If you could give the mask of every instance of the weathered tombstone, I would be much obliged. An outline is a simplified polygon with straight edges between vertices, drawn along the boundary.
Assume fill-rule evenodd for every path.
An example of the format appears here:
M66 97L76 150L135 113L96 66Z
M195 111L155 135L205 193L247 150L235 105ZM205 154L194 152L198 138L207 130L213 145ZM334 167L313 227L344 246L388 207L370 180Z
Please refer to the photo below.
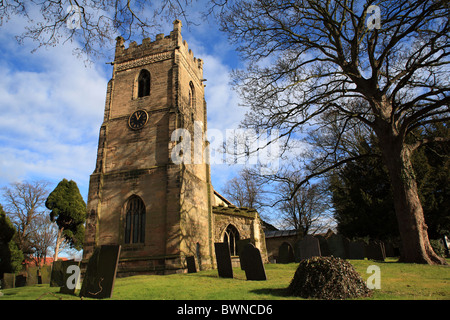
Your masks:
M248 243L243 250L242 255L241 261L244 261L245 268L245 272L247 280L267 280L265 270L261 255L259 249L255 247L252 243Z
M195 257L193 256L188 256L187 255L186 260L187 265L188 273L196 273L197 271L195 260Z
M327 240L324 236L318 235L316 236L315 236L319 241L319 243L322 257L323 256L329 256L331 255Z
M237 250L239 257L241 270L245 270L245 263L242 258L242 253L245 247L248 243L251 243L251 239L247 238L249 239L243 239L236 241Z
M348 239L344 238L342 235L338 234L334 234L328 238L327 241L331 256L342 258L344 259L347 258L348 254Z
M219 277L228 278L233 278L233 273L229 246L227 242L223 242L225 243L216 243L214 244L215 248L215 252L218 271Z
M363 241L359 240L360 241L353 241L349 242L348 259L355 259L364 260L365 256L366 256L365 251L365 244Z
M50 279L50 287L60 287L64 285L64 273L65 271L63 263L65 261L59 260L55 261L54 261L52 265L52 269Z
M121 246L119 245L103 245L96 248L88 262L80 293L80 297L88 297L101 299L104 298L109 298L112 296L117 269Z
M366 248L367 256L368 260L377 260L384 261L386 256L385 257L385 252L383 243L380 241L370 241Z
M2 289L16 288L15 287L15 274L13 273L4 273L3 276L2 285Z
M75 294L75 290L80 289L80 262L75 261L70 259L70 263L65 263L64 265L65 269L63 283L64 281L63 286L60 287L60 293L67 294Z
M21 287L26 286L27 282L27 275L25 274L17 274L15 278L15 287Z
M295 261L294 252L291 245L289 243L285 242L279 247L279 251L277 263L284 264L290 263Z
M321 254L319 240L314 237L315 236L309 235L305 235L301 241L300 240L297 247L299 251L298 255L300 259L299 261L304 259L308 259L315 256L321 256Z

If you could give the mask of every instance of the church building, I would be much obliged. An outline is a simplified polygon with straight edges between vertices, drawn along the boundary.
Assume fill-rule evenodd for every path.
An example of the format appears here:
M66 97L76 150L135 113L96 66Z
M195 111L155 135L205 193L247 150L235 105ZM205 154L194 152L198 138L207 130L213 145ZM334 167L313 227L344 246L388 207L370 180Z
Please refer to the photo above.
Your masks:
M238 244L250 240L261 252L264 261L268 261L262 222L256 210L236 207L213 189L209 161L209 144L205 136L207 128L207 110L204 95L203 60L194 57L186 42L181 39L181 21L175 19L173 30L169 35L159 34L153 42L145 38L140 46L133 42L125 49L123 37L117 37L112 77L108 83L103 123L100 128L96 166L90 177L87 211L86 231L83 258L84 262L90 257L97 246L110 244L121 245L118 272L118 276L138 274L167 274L187 271L186 257L194 256L198 270L216 268L214 242L228 242L233 260L238 262ZM192 151L180 148L189 136L197 139L197 144L191 143Z

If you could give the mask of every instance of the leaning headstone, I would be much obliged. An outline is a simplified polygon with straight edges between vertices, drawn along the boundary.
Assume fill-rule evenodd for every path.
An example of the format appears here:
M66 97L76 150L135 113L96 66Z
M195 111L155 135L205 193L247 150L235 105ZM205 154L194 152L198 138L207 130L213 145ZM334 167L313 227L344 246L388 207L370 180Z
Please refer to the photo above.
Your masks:
M285 242L279 247L279 252L278 256L277 263L284 264L290 263L295 261L294 252L291 245L289 243Z
M188 273L196 273L197 271L196 265L195 258L194 256L188 256L187 255L186 260L187 265Z
M367 258L370 260L375 260L384 261L386 257L383 243L380 241L370 241L366 248L367 254Z
M15 288L15 274L13 273L5 273L3 274L2 285L2 289L6 289Z
M227 242L223 242L225 243L216 243L214 244L215 248L215 252L218 271L218 273L219 277L228 278L233 278L233 273L229 246Z
M300 256L301 260L306 259L308 259L315 256L321 256L320 245L319 240L314 237L315 236L309 235L305 235L303 239L301 240L299 250L300 248Z
M245 270L245 263L242 258L242 253L245 247L248 243L251 243L251 239L249 238L247 239L243 239L236 241L237 250L239 257L241 270Z
M332 236L327 239L328 246L330 251L330 254L335 257L338 257L343 259L347 258L348 253L348 239L344 238L342 235L338 234L333 234Z
M363 260L364 260L365 256L366 256L365 251L365 244L363 241L359 240L357 241L353 241L349 242L348 259Z
M245 268L245 272L247 280L267 280L265 270L261 255L260 250L250 243L248 243L243 250L242 255L242 261L244 261Z
M86 297L102 299L103 298L109 298L112 296L117 269L121 246L119 245L103 245L96 248L88 262L80 293L80 297Z
M64 265L65 269L63 282L64 282L63 286L61 286L60 291L60 293L67 294L75 294L75 291L79 289L81 285L80 280L80 262L78 261L70 260L70 265L69 263L65 263Z

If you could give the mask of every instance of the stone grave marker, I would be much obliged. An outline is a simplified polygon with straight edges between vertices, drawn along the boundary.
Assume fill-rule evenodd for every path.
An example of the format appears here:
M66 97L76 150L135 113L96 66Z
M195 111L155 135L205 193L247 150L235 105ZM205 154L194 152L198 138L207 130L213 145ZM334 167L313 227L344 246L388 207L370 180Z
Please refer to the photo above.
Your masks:
M242 258L242 253L245 247L248 243L251 243L251 239L241 239L236 242L237 250L239 257L241 270L245 270L245 262Z
M22 287L27 285L27 277L26 273L24 274L20 274L16 275L15 280L15 287Z
M366 248L367 256L368 260L375 260L384 261L386 257L385 254L384 246L383 242L379 241L370 241Z
M63 286L60 287L60 293L69 294L75 294L75 290L79 290L81 285L80 280L80 262L78 261L70 260L70 263L65 263L64 265L65 269L63 282Z
M96 248L88 262L82 285L80 292L80 297L88 297L101 299L104 298L109 298L112 296L119 258L121 246L119 245L103 245Z
M366 246L364 242L360 240L356 241L353 241L349 242L348 259L355 259L364 260L365 256L366 256L365 249Z
M15 287L15 274L13 273L5 273L3 274L2 285L2 289L16 288Z
M247 280L267 280L265 270L261 255L260 250L253 245L252 243L248 243L243 250L242 255L242 261L244 261L245 268L245 272Z
M233 273L231 260L231 256L229 246L227 242L223 242L225 243L214 243L215 249L216 260L218 271L219 277L228 278L233 278Z
M295 258L294 253L292 247L289 243L285 242L281 244L281 245L279 248L279 252L278 256L277 263L284 264L290 263L295 261Z
M194 256L188 256L187 255L186 260L187 265L188 273L196 273L197 271L196 265L195 258Z
M321 254L319 240L314 237L315 236L309 235L305 235L301 241L300 240L297 247L299 251L299 256L300 260L299 261L304 259L308 259L315 256L321 256Z
M330 254L335 257L338 257L343 259L347 258L348 252L348 245L349 241L346 238L339 234L334 234L328 238L327 241L328 246L330 251Z
M65 271L64 264L65 261L59 260L53 262L52 267L50 279L50 287L60 287L64 285L64 275Z

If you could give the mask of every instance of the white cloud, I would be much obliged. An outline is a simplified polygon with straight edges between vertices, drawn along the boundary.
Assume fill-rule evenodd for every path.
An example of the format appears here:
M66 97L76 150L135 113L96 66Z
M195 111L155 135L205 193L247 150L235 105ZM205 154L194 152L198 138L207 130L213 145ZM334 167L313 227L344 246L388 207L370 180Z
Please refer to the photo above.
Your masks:
M107 82L104 71L95 66L86 67L84 61L72 55L74 44L59 45L48 50L40 49L35 54L29 54L35 44L26 43L20 47L15 41L14 34L20 33L20 21L11 21L0 29L0 39L2 46L0 53L0 97L0 178L0 185L25 179L45 179L57 183L63 178L72 179L77 182L84 197L87 195L88 179L94 168L99 128L102 122Z

